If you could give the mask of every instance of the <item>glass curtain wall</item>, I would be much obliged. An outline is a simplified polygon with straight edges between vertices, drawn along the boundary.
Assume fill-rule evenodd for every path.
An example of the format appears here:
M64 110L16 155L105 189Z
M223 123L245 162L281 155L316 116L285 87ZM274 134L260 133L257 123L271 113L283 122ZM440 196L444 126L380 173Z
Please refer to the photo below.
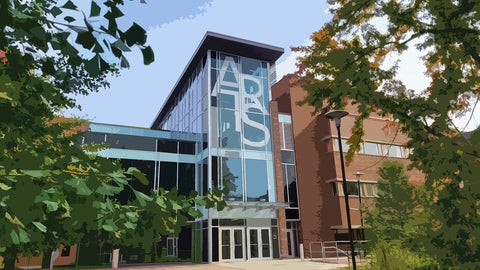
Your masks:
M184 148L180 144L179 152L188 152L188 154L196 154L198 158L197 160L196 169L187 168L186 174L190 175L192 170L196 180L194 183L185 184L185 187L195 189L201 195L205 193L208 187L207 182L207 165L208 163L206 150L207 148L208 118L208 71L205 67L207 57L205 56L197 65L194 71L191 75L189 79L176 98L174 105L170 109L160 126L162 130L176 131L183 134L187 133L193 135L197 145L189 145ZM183 173L183 168L179 168L179 172Z
M230 201L275 201L274 190L273 164L270 128L269 100L268 63L264 61L217 52L210 50L210 97L210 113L211 117L210 136L211 150L214 157L212 161L219 164L212 164L212 169L218 170L211 175L217 175L220 179L212 179L214 183L225 184L230 188L230 194L224 198Z
M290 115L283 114L279 114L280 129L282 170L284 186L284 200L288 205L286 209L286 220L300 220L299 212L296 168L295 161L294 144L292 124Z

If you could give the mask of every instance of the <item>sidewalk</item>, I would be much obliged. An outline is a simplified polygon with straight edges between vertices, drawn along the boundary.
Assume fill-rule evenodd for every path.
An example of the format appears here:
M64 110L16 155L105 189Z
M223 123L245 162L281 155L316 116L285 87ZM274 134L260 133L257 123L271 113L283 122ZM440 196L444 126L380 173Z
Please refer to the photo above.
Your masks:
M267 270L271 269L276 270L335 270L347 266L346 262L332 263L326 263L319 261L306 260L302 261L299 259L275 259L271 260L227 262L220 262L208 264L175 263L156 265L147 265L131 267L125 266L118 269L147 270L185 270L189 269L196 270Z

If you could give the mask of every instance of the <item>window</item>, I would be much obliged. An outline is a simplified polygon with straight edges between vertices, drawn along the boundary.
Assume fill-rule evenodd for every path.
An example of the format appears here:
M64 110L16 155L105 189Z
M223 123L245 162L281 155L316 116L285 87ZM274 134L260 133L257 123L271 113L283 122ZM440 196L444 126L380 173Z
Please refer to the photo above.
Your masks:
M296 176L295 165L286 164L282 164L282 168L284 184L284 201L290 205L286 208L298 208L297 187Z
M349 145L347 144L347 140L343 139L341 140L342 144L342 152L345 153L349 150ZM338 139L335 139L333 140L334 146L335 151L339 151L338 143Z
M282 163L293 164L295 164L295 158L294 151L282 150L281 151L281 157Z
M62 257L66 257L70 256L70 246L64 246L61 251L61 255Z
M176 237L168 237L166 242L167 256L172 257L177 257L178 251L178 245L177 247L178 238Z
M365 142L362 147L363 151L364 154L375 155L381 155L381 150L379 146L380 146L379 144L370 142Z
M281 138L282 142L281 143L281 149L284 149L293 150L293 136L292 125L289 123L282 123L282 130L283 132Z
M160 187L162 187L166 190L171 190L172 188L177 186L177 163L175 162L160 162Z
M388 155L388 156L392 157L403 158L405 155L402 147L397 145L384 145L385 151Z
M266 160L245 159L246 185L247 197L247 201L268 201L268 185L267 181Z
M223 197L227 200L231 200L242 201L243 199L242 171L242 161L240 158L226 157L222 157L221 159L222 181L226 181L225 183L230 190L229 194Z
M361 183L361 188L362 196L369 197L373 197L377 196L378 192L378 187L376 183Z
M361 146L361 148L358 153L363 154L381 156L387 155L391 157L404 158L408 155L406 154L407 150L403 147L399 145L384 144L380 143L370 142L364 142ZM342 139L342 149L344 153L349 150L349 146L346 139ZM339 152L338 144L338 140L334 138L334 150Z
M347 182L347 190L349 195L358 196L359 194L359 190L358 183L356 182Z
M335 182L331 182L331 184L333 196L336 196L337 194L337 183Z
M157 142L157 152L158 152L177 153L178 151L177 147L178 149L177 141L164 139L159 139Z
M184 195L187 196L191 193L190 192L195 190L195 164L183 163L179 163L178 166L179 166L178 175L178 190L180 195Z
M364 182L360 182L360 195L363 197L376 197L378 193L378 190L377 183ZM349 196L359 196L359 193L358 182L354 181L347 181L347 189L349 193ZM344 196L343 187L343 186L342 182L338 182L338 191L340 196ZM333 183L331 184L336 184L337 182ZM331 186L334 187L334 185Z

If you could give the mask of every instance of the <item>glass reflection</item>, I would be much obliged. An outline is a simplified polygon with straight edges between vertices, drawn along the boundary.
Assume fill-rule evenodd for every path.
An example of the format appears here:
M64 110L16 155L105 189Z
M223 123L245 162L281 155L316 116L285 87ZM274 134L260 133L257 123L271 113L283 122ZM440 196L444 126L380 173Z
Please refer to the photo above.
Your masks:
M230 157L228 158L222 157L222 173L223 181L225 181L225 185L229 188L230 191L228 195L224 196L224 199L228 201L229 200L241 201L243 199L242 178L242 163L240 158L234 158Z
M221 147L226 148L230 148L239 149L241 145L240 132L238 129L236 121L237 116L235 115L239 113L234 111L223 109L221 109L221 119L220 124L221 124L220 128L221 134Z
M268 185L266 169L266 162L267 161L263 160L245 159L246 179L247 201L268 201Z

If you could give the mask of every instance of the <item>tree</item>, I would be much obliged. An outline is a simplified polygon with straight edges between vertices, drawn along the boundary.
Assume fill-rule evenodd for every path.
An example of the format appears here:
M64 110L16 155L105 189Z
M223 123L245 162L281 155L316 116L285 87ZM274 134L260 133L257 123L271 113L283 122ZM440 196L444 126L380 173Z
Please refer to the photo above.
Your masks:
M97 239L113 245L125 241L126 236L140 232L137 225L144 210L155 211L160 215L149 217L155 222L164 216L178 216L178 212L195 218L201 214L194 206L199 202L211 207L216 205L221 208L224 204L220 203L221 191L215 190L200 199L194 192L189 196L179 196L174 192L163 191L152 194L145 194L134 189L131 184L132 178L147 183L145 176L135 168L122 169L119 162L90 154L103 146L85 146L81 149L77 143L82 132L88 128L88 123L80 119L64 119L58 115L61 110L77 106L69 94L87 94L108 86L107 75L118 74L120 68L129 67L125 54L136 46L141 50L145 65L154 61L153 51L146 43L146 31L134 22L127 30L118 28L117 19L124 15L119 8L124 2L120 0L90 1L88 16L78 6L86 1L62 1L48 0L22 1L0 0L0 113L0 241L0 256L4 257L5 269L13 269L18 252L27 255L53 251L60 243L75 244L87 235L103 236ZM127 204L122 204L115 198L123 189L132 189L136 197ZM184 219L178 218L164 223L171 230L161 229L158 234L171 233L184 224Z
M408 178L402 164L394 161L385 161L378 170L378 174L380 177L378 184L378 195L375 201L375 205L366 211L365 223L368 234L369 244L372 248L373 259L371 263L373 267L380 269L412 269L413 267L430 266L434 265L433 260L425 255L425 248L419 238L425 238L425 230L431 217L430 212L430 208L432 196L426 191L424 186L415 186L408 182Z
M420 187L416 187L408 182L408 177L405 173L403 165L397 162L385 161L378 170L378 174L381 179L378 183L378 195L375 201L375 206L368 211L365 219L368 227L374 234L374 239L381 238L385 240L400 240L407 244L413 244L414 240L421 234L422 230L413 225L420 225L417 218L424 209L419 207L424 205L421 200Z
M374 112L391 117L401 125L401 131L411 139L406 146L414 150L409 158L414 166L426 174L426 187L438 193L433 206L434 212L428 237L432 244L428 250L445 266L467 267L475 263L480 256L480 242L475 240L480 232L480 182L475 180L480 174L480 133L477 129L467 140L452 119L456 116L470 112L479 100L480 30L479 23L480 2L472 0L446 1L384 1L364 0L356 1L340 0L331 2L332 20L311 36L312 44L296 49L305 53L299 60L299 74L304 76L303 85L308 93L304 103L314 106L317 112L325 112L330 109L341 109L349 102L358 106L359 115L352 130L348 158L351 159L360 146L363 129L362 121ZM427 88L420 92L396 92L384 91L383 84L394 84L400 61L387 66L386 59L400 59L408 47L414 47L424 53L423 61L431 82Z

